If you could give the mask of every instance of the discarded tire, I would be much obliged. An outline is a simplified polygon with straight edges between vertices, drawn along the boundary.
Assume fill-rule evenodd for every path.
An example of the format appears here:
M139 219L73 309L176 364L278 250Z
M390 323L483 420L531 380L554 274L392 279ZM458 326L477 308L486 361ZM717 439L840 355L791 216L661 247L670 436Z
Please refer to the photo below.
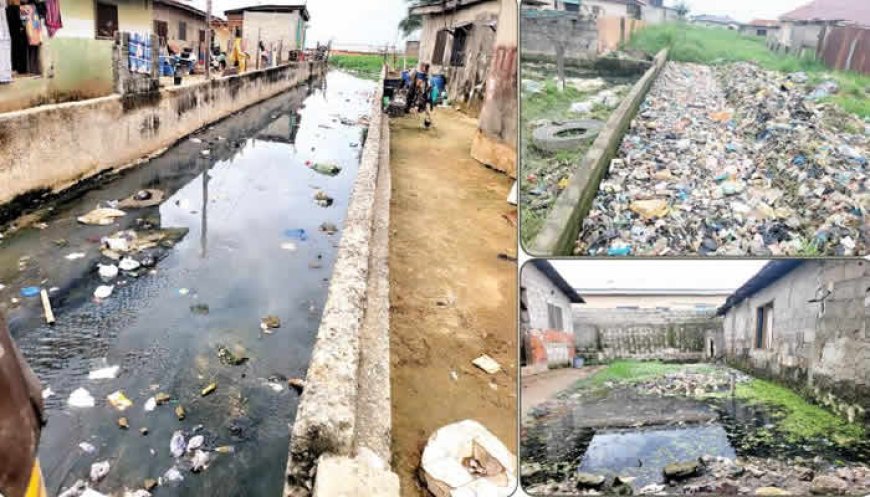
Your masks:
M541 126L533 131L532 140L534 145L541 150L552 152L575 149L579 148L593 139L598 133L603 126L603 122L595 120L581 120L558 124Z

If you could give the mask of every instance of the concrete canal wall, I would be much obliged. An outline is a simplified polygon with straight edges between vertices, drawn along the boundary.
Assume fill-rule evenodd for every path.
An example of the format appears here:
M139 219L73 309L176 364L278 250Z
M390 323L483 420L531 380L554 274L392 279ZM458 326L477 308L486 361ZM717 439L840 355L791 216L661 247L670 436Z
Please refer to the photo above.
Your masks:
M325 63L298 63L177 87L169 87L150 94L125 97L116 95L75 102L42 106L24 110L0 114L0 205L25 196L35 197L60 191L84 179L108 170L124 168L171 145L180 138L206 125L325 73Z
M722 356L724 352L722 320L709 314L672 310L640 309L585 309L576 305L573 313L575 344L578 349L585 350L604 360L625 359L679 361L695 361Z
M370 495L374 497L399 497L399 477L389 470L391 433L389 326L389 289L388 254L390 187L389 164L389 123L382 111L383 88L379 87L373 96L370 124L350 202L337 258L306 378L306 383L292 430L284 496L336 497L343 495Z
M530 254L536 256L571 255L584 218L590 209L601 181L608 171L610 162L617 152L620 144L635 114L667 61L667 52L665 48L655 56L653 64L633 87L617 109L612 114L569 180L569 184L561 193L538 235L527 248Z

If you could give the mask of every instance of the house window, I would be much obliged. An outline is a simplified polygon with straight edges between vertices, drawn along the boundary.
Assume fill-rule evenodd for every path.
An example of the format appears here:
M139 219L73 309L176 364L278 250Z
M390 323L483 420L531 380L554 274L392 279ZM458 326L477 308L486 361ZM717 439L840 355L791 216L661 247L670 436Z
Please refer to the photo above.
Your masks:
M579 12L580 7L579 3L572 3L564 2L563 5L564 11L571 12ZM593 9L594 9L598 7L593 7Z
M758 29L756 32L757 36L766 36L767 32L767 30L765 29Z
M199 30L198 34L199 36L198 41L199 39L199 43L204 44L206 40L205 39L205 30Z
M467 26L469 27L457 28L454 32L452 50L450 64L451 66L460 67L464 66L466 55L466 48L469 33L472 26Z
M107 4L96 2L96 38L114 38L115 33L118 31L118 11L116 5Z
M158 38L160 46L165 46L168 35L168 22L155 20L154 23L154 31Z
M770 348L772 334L773 316L773 301L762 306L757 307L756 328L755 349L766 349Z
M641 6L635 3L631 3L627 5L627 13L629 18L639 20L641 19Z
M185 41L187 40L187 27L186 22L182 21L179 21L178 28L178 40Z
M563 320L563 312L562 308L554 304L548 303L548 325L549 329L564 331Z
M447 39L449 34L447 30L442 30L437 33L436 37L434 50L431 63L435 65L443 65L445 51Z

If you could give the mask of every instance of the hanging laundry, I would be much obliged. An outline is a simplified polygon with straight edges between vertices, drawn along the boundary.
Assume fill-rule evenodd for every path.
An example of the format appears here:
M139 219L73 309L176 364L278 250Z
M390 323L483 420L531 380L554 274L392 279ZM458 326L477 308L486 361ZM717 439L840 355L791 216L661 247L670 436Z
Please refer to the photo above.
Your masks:
M11 55L12 51L12 45L8 22L6 16L6 0L0 0L0 83L8 83L12 81Z
M21 19L25 29L29 45L33 46L37 46L41 45L42 27L42 23L34 5L27 4L29 5L20 5L20 11Z
M53 37L56 32L63 27L63 24L61 16L61 12L59 4L59 0L45 0L46 10L45 23L49 37Z

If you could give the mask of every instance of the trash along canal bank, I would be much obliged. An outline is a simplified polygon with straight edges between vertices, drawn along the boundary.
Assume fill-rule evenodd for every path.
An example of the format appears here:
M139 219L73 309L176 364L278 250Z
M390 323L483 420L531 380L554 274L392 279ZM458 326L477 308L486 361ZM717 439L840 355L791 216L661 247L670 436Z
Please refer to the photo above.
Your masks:
M714 67L687 63L668 62L635 116L583 222L573 252L579 255L700 255L743 256L822 255L851 256L866 253L868 193L867 161L870 156L870 129L866 122L826 101L840 90L834 81L813 82L806 73L783 73L765 70L746 62Z
M289 436L326 295L363 144L374 84L344 73L330 72L324 79L257 104L187 137L158 157L95 185L79 197L46 206L24 227L7 231L0 242L0 297L16 341L44 385L48 423L42 433L39 455L50 495L61 495L79 481L106 495L159 487L159 495L280 495L283 488ZM44 288L51 302L57 324L46 326L39 294Z
M817 406L808 403L792 391L721 365L642 363L621 360L557 395L554 399L532 409L526 414L521 433L523 486L529 494L592 495L599 493L622 495L708 494L721 495L866 495L870 490L870 446L865 425L852 424Z

